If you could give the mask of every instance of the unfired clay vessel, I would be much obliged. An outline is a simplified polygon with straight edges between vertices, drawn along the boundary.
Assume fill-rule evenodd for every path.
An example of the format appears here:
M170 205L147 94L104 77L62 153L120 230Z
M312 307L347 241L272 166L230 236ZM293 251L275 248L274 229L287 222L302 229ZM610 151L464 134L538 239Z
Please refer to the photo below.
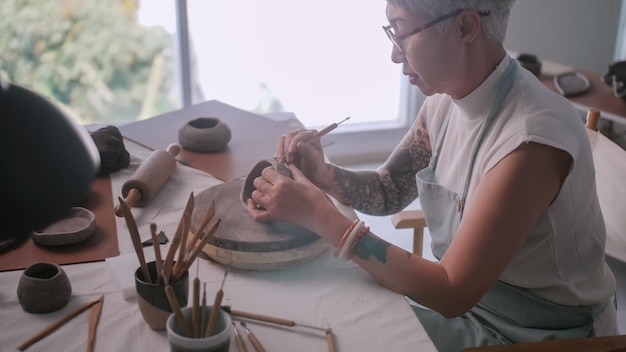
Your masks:
M187 123L179 130L178 135L179 144L184 148L188 150L202 153L215 152L224 149L231 139L231 131L228 125L220 119L215 117L202 117L192 120Z
M57 264L41 262L32 265L25 269L19 281L17 290L18 300L25 311L32 313L49 313L65 307L69 301L71 296L71 285L68 277L64 270Z
M265 158L258 161L252 168L246 177L241 190L241 200L244 206L247 207L247 200L251 198L252 192L256 189L253 183L256 178L260 176L262 172L266 167L271 166L280 174L287 177L291 178L292 176L290 171L286 165L280 162L273 158Z

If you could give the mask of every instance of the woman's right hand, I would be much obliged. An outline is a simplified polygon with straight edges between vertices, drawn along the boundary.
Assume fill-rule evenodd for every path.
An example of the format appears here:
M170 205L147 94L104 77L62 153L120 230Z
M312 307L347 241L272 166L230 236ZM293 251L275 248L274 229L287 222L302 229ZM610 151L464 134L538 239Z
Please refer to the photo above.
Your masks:
M323 149L319 138L314 137L317 131L301 129L289 132L279 137L274 158L281 162L288 164L293 164L300 169L305 176L314 183L319 185L325 179L328 168L325 161Z

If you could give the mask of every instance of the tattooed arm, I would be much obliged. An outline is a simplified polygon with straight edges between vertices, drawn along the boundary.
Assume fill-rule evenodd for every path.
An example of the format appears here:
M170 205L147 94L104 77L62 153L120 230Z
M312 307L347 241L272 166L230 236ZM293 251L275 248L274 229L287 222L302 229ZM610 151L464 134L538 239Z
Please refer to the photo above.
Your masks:
M375 215L386 215L395 213L401 210L417 197L417 190L415 180L416 172L427 166L431 155L431 149L425 121L420 118L406 135L387 160L377 171L350 171L334 165L329 165L329 175L326 182L314 182L322 189L340 201L351 206L355 209L364 213Z

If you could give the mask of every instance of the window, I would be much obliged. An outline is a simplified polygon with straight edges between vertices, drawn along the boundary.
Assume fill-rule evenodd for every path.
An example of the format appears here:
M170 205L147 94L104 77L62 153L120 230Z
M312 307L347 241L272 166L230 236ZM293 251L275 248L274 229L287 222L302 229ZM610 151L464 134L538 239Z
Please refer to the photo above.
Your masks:
M416 92L401 75L400 66L390 62L391 44L379 27L386 22L384 1L341 0L321 0L305 3L290 0L240 1L168 0L113 0L105 2L94 0L58 0L39 2L24 0L3 0L0 4L7 30L0 32L0 78L32 89L56 101L82 124L99 123L122 123L150 117L190 104L216 99L240 108L259 113L291 111L309 128L319 128L351 116L331 137L335 145L328 148L327 153L356 163L355 154L380 157L386 156L403 135L421 103Z

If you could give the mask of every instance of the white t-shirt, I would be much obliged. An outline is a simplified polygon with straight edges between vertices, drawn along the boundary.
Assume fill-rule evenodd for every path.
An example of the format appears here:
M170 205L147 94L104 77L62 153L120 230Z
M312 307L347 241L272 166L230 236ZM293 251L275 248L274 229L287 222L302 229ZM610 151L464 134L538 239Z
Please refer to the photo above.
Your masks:
M573 160L573 165L557 197L501 276L500 281L528 289L537 296L556 303L572 306L584 305L594 307L598 311L613 299L615 292L615 279L604 258L606 232L596 192L593 158L581 114L564 98L546 88L535 76L520 67L517 71L515 82L491 128L478 151L465 204L469 206L473 192L482 176L507 155L523 143L531 142L545 144L568 152ZM444 94L433 95L426 100L420 112L426 119L432 146L436 146L442 131L442 125L450 114L450 119L435 174L438 182L448 189L459 193L465 184L474 142L492 106L498 81L509 64L509 57L505 58L485 82L469 95L456 101ZM596 335L613 334L615 326L609 322L605 328L596 326Z

